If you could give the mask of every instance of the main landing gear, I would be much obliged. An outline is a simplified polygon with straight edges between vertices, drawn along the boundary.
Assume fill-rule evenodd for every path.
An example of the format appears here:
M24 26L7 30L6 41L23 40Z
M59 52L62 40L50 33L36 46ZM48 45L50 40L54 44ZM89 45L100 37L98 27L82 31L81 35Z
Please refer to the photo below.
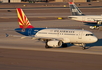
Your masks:
M68 46L67 43L63 43L61 47L64 48L66 48Z
M48 41L45 42L45 48L47 48L45 49L50 48L47 44Z

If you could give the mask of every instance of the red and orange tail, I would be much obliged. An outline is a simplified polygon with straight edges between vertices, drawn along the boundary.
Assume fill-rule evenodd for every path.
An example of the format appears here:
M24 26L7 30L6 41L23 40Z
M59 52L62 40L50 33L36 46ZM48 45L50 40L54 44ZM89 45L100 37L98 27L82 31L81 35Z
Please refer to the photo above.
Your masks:
M21 28L25 28L23 29L28 28L34 28L30 23L28 19L21 8L17 8L16 10L17 10L18 19L20 27Z

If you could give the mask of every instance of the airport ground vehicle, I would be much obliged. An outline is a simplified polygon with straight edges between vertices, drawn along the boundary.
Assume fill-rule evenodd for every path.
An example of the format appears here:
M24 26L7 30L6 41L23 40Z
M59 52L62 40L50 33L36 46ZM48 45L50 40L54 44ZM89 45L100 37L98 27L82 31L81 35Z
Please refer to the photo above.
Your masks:
M99 26L90 26L90 29L99 29Z

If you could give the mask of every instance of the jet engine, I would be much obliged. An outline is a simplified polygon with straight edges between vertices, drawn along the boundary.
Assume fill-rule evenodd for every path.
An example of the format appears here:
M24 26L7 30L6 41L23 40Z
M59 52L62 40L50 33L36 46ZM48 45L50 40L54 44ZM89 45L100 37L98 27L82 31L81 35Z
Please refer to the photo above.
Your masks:
M53 47L61 47L62 45L62 41L55 40L53 41L48 41L47 44L48 46Z

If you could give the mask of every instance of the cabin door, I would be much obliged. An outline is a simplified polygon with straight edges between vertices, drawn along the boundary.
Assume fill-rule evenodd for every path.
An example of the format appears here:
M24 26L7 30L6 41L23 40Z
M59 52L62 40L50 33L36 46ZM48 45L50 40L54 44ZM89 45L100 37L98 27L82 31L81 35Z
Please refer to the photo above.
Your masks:
M83 34L82 30L80 33L79 31L78 38L78 39L82 39L82 32Z

